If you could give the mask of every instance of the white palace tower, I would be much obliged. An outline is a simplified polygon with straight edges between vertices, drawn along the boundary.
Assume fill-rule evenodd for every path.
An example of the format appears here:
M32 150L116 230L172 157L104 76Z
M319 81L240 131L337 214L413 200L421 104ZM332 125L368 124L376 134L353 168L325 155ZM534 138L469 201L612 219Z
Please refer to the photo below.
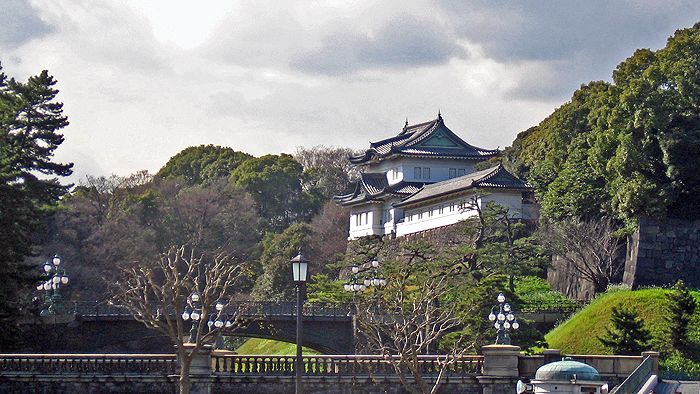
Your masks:
M493 201L509 209L509 213L515 218L532 218L532 205L527 202L532 194L532 188L526 183L509 173L500 165L479 171L474 171L475 164L496 156L499 151L479 148L465 142L445 125L442 117L439 113L437 119L414 125L406 124L398 135L373 143L362 155L349 157L350 162L361 169L361 177L352 193L333 197L336 203L351 208L349 239L370 235L393 235L398 237L456 223L477 213L464 209L465 203L475 198L480 205Z

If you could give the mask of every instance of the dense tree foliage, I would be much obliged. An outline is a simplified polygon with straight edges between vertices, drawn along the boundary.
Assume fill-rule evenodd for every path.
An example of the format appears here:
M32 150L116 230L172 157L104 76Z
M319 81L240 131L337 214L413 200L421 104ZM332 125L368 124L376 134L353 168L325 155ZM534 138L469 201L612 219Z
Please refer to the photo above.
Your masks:
M252 197L255 202L259 215L267 221L269 230L279 232L296 222L309 220L319 206L317 199L311 194L302 190L302 180L303 167L291 155L282 154L280 155L267 155L247 160L242 163L232 171L230 179L233 184L246 190Z
M700 97L700 23L691 28L678 30L665 47L657 51L639 50L619 65L613 73L613 83L591 82L575 92L571 101L563 105L538 125L520 134L505 154L508 167L532 181L542 205L542 212L548 219L579 218L586 219L608 214L632 226L640 216L700 217L700 174L693 169L700 150L700 116L697 111Z
M262 242L262 253L260 261L263 270L256 283L253 294L256 299L270 301L294 300L294 284L291 280L291 269L290 260L308 241L311 231L310 227L304 223L297 223L289 227L279 234L268 233ZM311 265L309 275L315 267Z
M52 237L44 248L61 252L64 256L74 280L70 288L74 297L89 300L100 299L107 284L100 279L113 277L119 266L128 265L132 262L154 259L174 245L186 244L210 254L224 253L239 261L248 261L255 257L255 246L262 236L261 223L255 212L252 199L242 190L227 184L225 178L206 186L186 186L172 180L154 180L145 173L138 173L128 177L89 177L61 202L60 208L51 223Z
M67 186L61 185L55 177L70 175L72 164L61 164L53 161L54 152L65 138L58 132L69 123L63 112L63 104L54 100L59 91L55 88L56 80L45 71L23 83L6 76L0 67L0 274L5 279L0 291L0 323L5 334L0 342L0 347L6 349L14 338L12 320L16 317L24 288L33 287L34 272L28 273L29 267L23 264L25 257L37 255L36 243L38 232L42 227L42 220L49 209L67 190Z
M388 291L371 291L358 294L357 300L364 310L380 301L380 305L389 305L398 299L409 301L420 297L437 278L440 284L439 296L433 301L437 310L403 308L393 305L391 310L402 310L406 313L405 322L417 318L416 313L438 313L448 310L458 324L450 329L450 333L440 333L439 338L431 338L431 351L451 352L456 347L473 351L492 342L496 332L486 318L499 293L504 292L517 309L519 301L512 292L514 276L541 273L547 260L538 241L523 223L512 218L507 209L495 204L480 205L466 202L462 209L475 211L475 215L455 228L453 233L445 232L438 236L433 234L427 239L413 239L399 238L391 240L380 237L363 237L350 242L340 274L346 281L350 277L349 266L356 265L363 269L376 257L381 263L381 273L391 285L387 287ZM347 300L347 295L333 293L343 293L342 283L334 282L327 276L316 276L310 287L310 299L341 302ZM525 321L521 321L521 327L513 336L513 341L524 348L543 345L542 334ZM364 331L392 336L380 328L365 321ZM405 334L409 327L401 327ZM378 301L378 297L389 297ZM371 312L365 318L373 317Z
M231 148L211 145L200 145L186 148L171 158L157 173L156 177L167 179L179 178L184 180L188 186L208 184L213 182L220 178L226 178L242 162L253 157L247 153L235 151Z

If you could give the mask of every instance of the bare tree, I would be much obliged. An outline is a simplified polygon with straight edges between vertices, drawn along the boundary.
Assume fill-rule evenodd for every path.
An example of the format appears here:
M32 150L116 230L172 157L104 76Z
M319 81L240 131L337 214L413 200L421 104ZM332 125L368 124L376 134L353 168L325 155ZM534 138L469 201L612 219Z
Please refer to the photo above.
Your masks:
M347 192L350 184L359 178L359 170L348 161L348 156L359 153L347 148L340 148L318 145L310 148L298 147L294 155L294 159L302 165L304 169L303 187L305 191L309 191L314 190L318 192L325 198L329 198L337 194Z
M443 303L445 296L451 288L448 275L424 276L417 272L417 263L425 263L420 252L415 251L408 255L407 261L397 264L400 268L389 277L387 286L371 297L362 301L358 311L358 325L360 330L370 347L381 354L386 362L390 363L405 388L412 393L437 393L450 366L457 362L466 349L462 344L462 337L455 339L448 353L434 356L437 360L437 376L425 376L425 370L421 368L419 356L429 353L445 335L459 327L462 323L453 304Z
M122 270L122 276L115 284L112 290L112 303L127 309L137 321L169 337L176 346L180 367L180 393L189 393L191 384L189 377L190 366L194 355L206 344L211 343L223 328L232 329L242 324L240 309L217 309L217 304L226 305L234 295L234 290L246 274L244 266L233 262L225 255L215 256L208 265L201 257L196 257L193 250L187 253L185 247L172 248L153 263L141 266L131 266ZM182 316L186 309L188 297L192 300L192 294L196 294L196 311L204 320L213 314L218 321L226 321L225 325L216 325L198 324L193 335L186 341L187 330Z
M624 263L620 257L621 249L623 245L620 238L615 235L615 228L613 222L607 218L586 220L572 219L566 221L551 223L543 228L541 232L543 243L551 252L558 255L563 259L585 280L591 283L596 294L605 291L608 285L618 279L624 268Z

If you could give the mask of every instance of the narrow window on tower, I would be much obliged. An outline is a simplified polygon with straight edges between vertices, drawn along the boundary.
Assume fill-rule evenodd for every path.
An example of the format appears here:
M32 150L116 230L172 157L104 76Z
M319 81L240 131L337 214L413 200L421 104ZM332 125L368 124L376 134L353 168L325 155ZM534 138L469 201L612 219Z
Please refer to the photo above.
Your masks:
M414 167L414 178L417 179L421 179L421 167Z
M430 173L430 168L423 168L423 174L422 172L423 179L429 179L431 178Z
M457 175L457 169L455 168L449 168L449 178L455 178Z

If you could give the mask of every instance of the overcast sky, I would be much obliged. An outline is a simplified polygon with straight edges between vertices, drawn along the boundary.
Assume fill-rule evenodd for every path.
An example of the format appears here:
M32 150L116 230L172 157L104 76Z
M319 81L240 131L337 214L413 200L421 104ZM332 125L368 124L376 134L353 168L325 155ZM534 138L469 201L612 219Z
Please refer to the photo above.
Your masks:
M660 49L675 29L687 27L700 20L700 7L696 1L674 0L643 1L405 1L193 1L3 0L0 16L0 60L6 73L22 80L47 68L59 81L60 96L71 124L63 130L66 140L57 152L58 160L75 162L74 181L85 175L125 175L141 169L156 171L173 155L190 145L219 144L257 155L293 151L299 146L327 145L363 148L371 141L388 137L399 132L406 118L413 123L430 120L441 110L448 126L468 142L488 149L509 145L518 132L536 124L566 101L580 84L593 80L609 80L613 68L637 48Z

